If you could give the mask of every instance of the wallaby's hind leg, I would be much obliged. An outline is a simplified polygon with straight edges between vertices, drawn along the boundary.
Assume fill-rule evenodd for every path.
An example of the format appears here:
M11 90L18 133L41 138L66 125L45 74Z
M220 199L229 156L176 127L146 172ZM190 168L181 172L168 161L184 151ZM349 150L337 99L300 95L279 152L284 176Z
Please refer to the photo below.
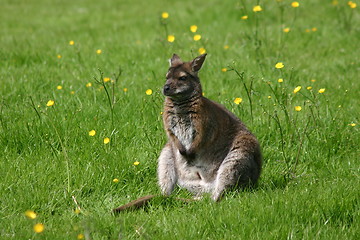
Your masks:
M224 191L225 190L231 187L238 186L242 187L257 183L260 174L261 164L261 155L260 151L259 146L255 138L251 136L245 136L237 139L234 144L231 151L228 154L220 166L218 171L214 190L212 194L212 199L215 201L219 201Z
M162 194L167 196L171 194L174 188L177 181L177 174L176 176L174 157L173 151L170 145L171 144L166 144L162 151L158 160L158 181Z

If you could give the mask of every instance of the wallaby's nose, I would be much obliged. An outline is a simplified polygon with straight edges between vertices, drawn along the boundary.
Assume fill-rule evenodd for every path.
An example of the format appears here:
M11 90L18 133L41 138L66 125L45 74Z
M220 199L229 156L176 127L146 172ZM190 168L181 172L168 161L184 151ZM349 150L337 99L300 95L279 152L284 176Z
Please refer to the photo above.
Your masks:
M164 85L163 91L164 95L168 95L166 94L168 93L170 89L170 85L169 84L165 84L167 85Z

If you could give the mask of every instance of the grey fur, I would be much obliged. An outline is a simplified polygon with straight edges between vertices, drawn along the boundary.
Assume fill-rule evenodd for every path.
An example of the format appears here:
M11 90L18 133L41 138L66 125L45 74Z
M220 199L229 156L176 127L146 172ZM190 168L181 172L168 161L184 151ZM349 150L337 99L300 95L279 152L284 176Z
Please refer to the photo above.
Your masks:
M164 195L170 195L176 185L187 189L198 197L203 193L210 193L213 201L219 201L224 191L229 188L237 186L241 187L256 183L260 175L262 162L260 147L256 138L236 116L221 105L203 97L200 83L197 73L200 69L207 55L202 55L189 62L183 63L178 56L174 55L172 59L164 88L165 102L163 117L164 125L168 138L168 142L163 149L158 160L158 178L160 189ZM180 78L184 72L190 74L186 80Z

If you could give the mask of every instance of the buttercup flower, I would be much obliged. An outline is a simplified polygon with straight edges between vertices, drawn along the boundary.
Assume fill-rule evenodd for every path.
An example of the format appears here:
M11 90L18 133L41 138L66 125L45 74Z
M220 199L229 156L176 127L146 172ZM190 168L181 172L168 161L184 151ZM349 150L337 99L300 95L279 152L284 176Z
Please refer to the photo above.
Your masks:
M221 70L222 72L226 72L227 70L227 68L222 68Z
M347 125L354 127L357 125L354 123L351 123Z
M99 49L95 51L97 52L96 53L99 55L103 52L101 51L103 50Z
M132 164L135 166L137 166L141 163L137 161L136 161Z
M226 45L224 47L225 50L229 49L229 47L230 46Z
M284 64L282 62L278 62L277 64L276 62L275 68L280 69L284 67Z
M123 91L126 92L129 90L126 88L124 88Z
M293 93L296 93L300 91L302 87L301 86L297 86L293 91Z
M242 102L242 98L235 98L234 103L238 105L239 104Z
M260 5L257 5L253 7L253 11L255 12L259 12L263 10L262 9Z
M145 93L147 94L145 95L152 95L153 91L151 89L147 89Z
M282 77L281 79L280 77L278 80L279 83L282 83L283 81Z
M59 84L57 87L58 90L61 90L62 88L61 84L60 86Z
M245 15L240 18L243 20L247 20L248 19L248 15Z
M96 132L95 130L91 130L90 132L89 130L89 136L95 136Z
M46 105L49 107L53 106L55 102L53 101L55 100L49 100Z
M108 144L110 142L110 138L106 137L107 138L104 138L103 142L104 144Z
M106 77L102 80L105 82L109 82L111 79L108 77Z
M57 56L58 59L61 59L62 57L59 53Z
M175 36L173 35L168 35L167 40L167 41L171 43L175 41Z
M80 240L86 239L85 238L84 234L81 234L81 233L77 235L77 239Z
M290 28L288 27L286 28L285 29L284 27L283 32L287 33L290 32Z
M90 82L86 84L86 87L91 87L92 86L92 82L91 84Z
M115 178L113 180L114 183L118 183L119 181L119 179Z
M309 86L305 89L310 90L313 88L310 86Z
M199 41L201 39L201 35L198 34L193 37L194 41Z
M190 31L194 33L196 32L198 28L197 25L193 25L191 26L190 27Z
M40 233L44 231L44 225L40 223L36 224L35 224L33 228L34 232L36 233Z
M299 2L295 1L291 3L291 6L295 8L299 7L300 3L299 5Z
M70 42L69 40L69 45L74 45L75 43L72 39Z
M300 106L295 106L295 111L299 111L298 112L302 110L302 107Z
M167 12L163 12L161 15L161 16L163 19L167 19L169 17L169 13Z
M202 54L206 53L206 49L202 47L201 48L200 47L198 51L201 55Z
M321 88L321 90L320 88L318 92L320 93L324 93L326 89L325 88Z
M25 213L25 216L30 219L35 219L37 216L35 212L31 210L27 210Z

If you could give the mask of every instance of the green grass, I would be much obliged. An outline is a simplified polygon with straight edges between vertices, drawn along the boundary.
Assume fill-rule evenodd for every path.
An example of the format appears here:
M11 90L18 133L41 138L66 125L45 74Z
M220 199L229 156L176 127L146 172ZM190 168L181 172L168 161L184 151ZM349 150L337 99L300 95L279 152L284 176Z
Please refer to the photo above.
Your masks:
M291 8L291 1L260 1L263 11L255 13L251 10L255 4L249 1L86 1L4 0L0 12L0 209L0 239L77 239L80 233L89 239L356 239L360 232L359 165L359 55L359 7L352 9L342 0L335 7L331 1L300 1L300 8ZM113 216L110 209L147 194L158 194L156 175L157 158L166 140L161 118L163 97L161 91L168 65L167 59L176 51L185 61L197 56L199 47L204 47L209 54L200 75L205 96L223 104L240 117L260 140L264 157L263 171L257 189L229 192L221 203L214 203L207 197L200 201L184 204L173 198L167 199L157 198L145 209ZM114 79L121 72L117 82L104 84L109 96L97 81L102 81L99 70L107 77ZM202 40L195 42L188 27L197 24ZM33 225L42 222L46 229L40 234L34 233ZM36 220L27 219L24 214L27 209L37 212ZM191 197L185 190L177 190L173 195L177 197ZM166 41L168 33L176 36L173 44ZM170 13L168 20L161 20L163 10ZM275 69L276 62L284 62L285 68ZM233 101L240 96L244 101L237 106ZM46 107L48 100L55 100L54 106ZM296 86L303 86L297 94L292 93ZM109 144L102 144L105 137L112 139ZM153 89L153 95L144 94L147 89ZM97 134L92 137L88 134L93 128ZM294 110L294 106L302 106L300 113ZM244 15L250 16L246 21L239 18ZM289 33L282 32L285 27L291 28ZM317 93L320 88L326 88L325 93ZM73 212L78 207L82 208L79 214ZM277 78L284 78L284 83L278 83ZM96 54L96 49L102 49L102 54ZM137 166L132 165L136 161L141 163Z

